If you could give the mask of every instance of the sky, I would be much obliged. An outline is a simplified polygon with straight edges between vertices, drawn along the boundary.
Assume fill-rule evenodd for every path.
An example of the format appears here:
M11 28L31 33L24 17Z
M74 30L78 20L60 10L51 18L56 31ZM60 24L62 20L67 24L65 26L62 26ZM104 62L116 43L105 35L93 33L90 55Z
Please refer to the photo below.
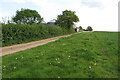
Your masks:
M21 8L36 10L44 19L45 22L48 22L52 20L57 18L58 15L62 14L62 11L67 10L75 11L77 16L79 17L80 21L76 23L75 23L77 27L81 26L85 29L89 26L91 26L92 27L94 31L118 31L118 3L120 0L0 0L0 20L2 23L2 17L11 19L11 17L15 16L17 10L21 10Z

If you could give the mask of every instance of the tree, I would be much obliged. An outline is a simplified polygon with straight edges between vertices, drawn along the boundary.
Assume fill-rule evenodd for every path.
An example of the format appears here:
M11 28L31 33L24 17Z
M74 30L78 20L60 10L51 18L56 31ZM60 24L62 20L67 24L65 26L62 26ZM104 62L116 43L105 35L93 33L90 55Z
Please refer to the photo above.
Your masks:
M76 13L75 12L68 10L66 10L62 12L62 15L58 15L57 20L56 19L55 24L59 26L64 28L69 29L73 28L74 22L78 22L79 20L78 16L74 14Z
M15 23L20 24L29 24L38 23L42 23L40 22L44 19L42 18L41 17L36 10L24 9L22 7L21 11L16 10L18 11L16 11L16 16L12 18Z
M87 29L88 31L92 31L93 30L91 26L88 26Z
M81 31L83 29L81 25L79 28Z

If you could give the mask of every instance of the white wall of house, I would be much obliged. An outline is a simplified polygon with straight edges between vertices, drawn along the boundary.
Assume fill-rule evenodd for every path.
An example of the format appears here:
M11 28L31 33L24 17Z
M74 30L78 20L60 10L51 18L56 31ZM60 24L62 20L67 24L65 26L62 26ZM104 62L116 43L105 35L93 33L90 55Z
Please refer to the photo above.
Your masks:
M79 32L79 28L77 28L77 32Z

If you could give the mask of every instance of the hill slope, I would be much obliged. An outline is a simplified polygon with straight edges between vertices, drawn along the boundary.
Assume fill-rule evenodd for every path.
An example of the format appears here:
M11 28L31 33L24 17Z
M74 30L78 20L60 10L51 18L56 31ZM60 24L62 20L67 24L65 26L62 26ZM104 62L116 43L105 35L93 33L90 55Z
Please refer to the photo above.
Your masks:
M37 47L23 51L8 55L4 56L3 57L3 66L2 64L3 72L3 78L92 78L118 78L118 33L116 32L89 32L87 33L81 33L65 38L61 38L61 39L54 42L48 43L48 44Z

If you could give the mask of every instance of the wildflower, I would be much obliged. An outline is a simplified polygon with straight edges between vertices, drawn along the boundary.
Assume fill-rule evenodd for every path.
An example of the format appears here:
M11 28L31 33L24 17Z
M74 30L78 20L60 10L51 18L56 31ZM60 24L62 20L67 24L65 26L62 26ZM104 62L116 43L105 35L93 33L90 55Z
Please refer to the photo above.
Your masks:
M56 57L56 62L58 60Z
M50 64L51 64L51 63L50 62Z
M60 63L59 61L58 63Z
M91 66L88 67L91 69Z
M16 69L16 67L13 68Z
M7 66L2 66L5 68Z
M96 66L96 63L94 63L94 66Z
M5 70L4 68L3 70Z
M22 58L24 58L23 55Z
M69 56L68 56L69 58L71 57Z
M57 77L60 78L60 76Z
M17 58L16 59L17 61Z

